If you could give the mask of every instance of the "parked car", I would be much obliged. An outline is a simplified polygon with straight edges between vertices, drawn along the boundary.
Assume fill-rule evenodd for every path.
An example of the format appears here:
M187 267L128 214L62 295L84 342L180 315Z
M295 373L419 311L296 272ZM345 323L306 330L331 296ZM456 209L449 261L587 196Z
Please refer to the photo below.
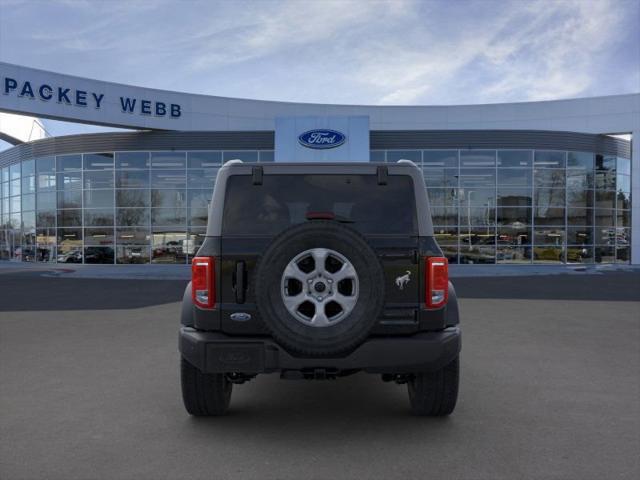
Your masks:
M75 250L71 250L67 252L59 252L57 256L57 263L82 263L82 251L79 249Z
M109 247L101 247L98 246L94 247L85 247L84 262L88 264L109 264L114 262L114 252L113 248Z

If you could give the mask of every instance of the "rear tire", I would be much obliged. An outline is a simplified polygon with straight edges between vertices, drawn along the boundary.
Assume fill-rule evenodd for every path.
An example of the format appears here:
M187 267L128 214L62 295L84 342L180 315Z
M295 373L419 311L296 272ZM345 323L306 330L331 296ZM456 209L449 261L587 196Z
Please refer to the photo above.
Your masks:
M408 388L411 410L414 415L425 416L445 416L451 414L455 408L458 394L459 376L459 357L457 357L452 362L439 370L434 372L427 372L415 374L408 383Z
M224 415L229 407L233 384L226 378L225 374L207 374L203 373L183 358L181 358L181 383L184 406L189 414L195 416L217 416Z

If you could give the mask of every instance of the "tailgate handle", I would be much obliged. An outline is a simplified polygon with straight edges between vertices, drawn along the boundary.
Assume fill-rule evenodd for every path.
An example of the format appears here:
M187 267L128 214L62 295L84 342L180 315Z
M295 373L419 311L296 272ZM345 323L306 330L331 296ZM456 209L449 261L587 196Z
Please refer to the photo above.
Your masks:
M245 302L246 281L246 277L245 262L243 261L236 262L235 279L234 286L236 303L241 304Z

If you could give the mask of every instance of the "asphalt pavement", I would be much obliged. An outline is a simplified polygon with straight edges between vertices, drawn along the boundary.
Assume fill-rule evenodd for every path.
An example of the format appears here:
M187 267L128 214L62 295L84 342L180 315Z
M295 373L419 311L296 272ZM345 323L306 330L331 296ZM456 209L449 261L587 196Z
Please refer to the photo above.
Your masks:
M178 317L184 281L71 279L47 277L36 271L0 274L0 479L356 479L638 479L640 468L640 272L613 272L608 274L456 279L463 324L462 380L458 407L446 420L410 417L405 386L382 383L378 377L361 374L333 381L285 381L267 374L234 389L229 416L201 420L189 417L182 408L179 385L177 342Z

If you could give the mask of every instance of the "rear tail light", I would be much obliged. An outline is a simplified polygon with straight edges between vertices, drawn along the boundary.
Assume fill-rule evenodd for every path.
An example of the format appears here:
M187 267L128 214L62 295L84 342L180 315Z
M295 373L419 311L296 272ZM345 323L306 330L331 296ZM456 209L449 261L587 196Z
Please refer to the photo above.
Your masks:
M425 282L426 294L425 299L427 308L437 308L441 307L447 303L448 295L448 260L443 257L431 257L426 259L426 275Z
M195 305L202 308L212 309L215 305L215 259L212 257L194 257L192 261L192 298Z

